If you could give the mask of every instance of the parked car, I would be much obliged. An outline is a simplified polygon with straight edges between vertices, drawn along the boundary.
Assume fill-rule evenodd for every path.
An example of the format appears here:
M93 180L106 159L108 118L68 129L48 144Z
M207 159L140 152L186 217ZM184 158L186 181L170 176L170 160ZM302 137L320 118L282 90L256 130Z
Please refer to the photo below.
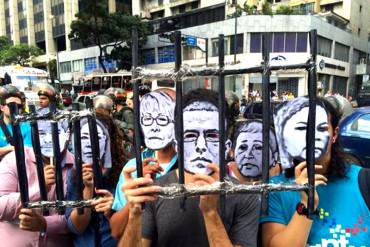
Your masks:
M339 141L343 148L345 152L352 154L361 161L363 166L370 168L370 107L363 107L357 109L350 115L343 119L340 125L339 132Z
M79 109L82 110L86 109L86 99L89 98L93 98L93 96L89 95L80 95L72 102L77 103L79 103Z

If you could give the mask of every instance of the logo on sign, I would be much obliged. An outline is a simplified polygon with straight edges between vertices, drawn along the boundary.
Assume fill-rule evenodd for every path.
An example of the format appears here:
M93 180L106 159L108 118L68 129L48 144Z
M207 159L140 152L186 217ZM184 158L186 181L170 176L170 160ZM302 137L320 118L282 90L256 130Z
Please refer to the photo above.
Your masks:
M189 36L186 38L186 44L189 46L196 46L197 44L197 39L195 37Z

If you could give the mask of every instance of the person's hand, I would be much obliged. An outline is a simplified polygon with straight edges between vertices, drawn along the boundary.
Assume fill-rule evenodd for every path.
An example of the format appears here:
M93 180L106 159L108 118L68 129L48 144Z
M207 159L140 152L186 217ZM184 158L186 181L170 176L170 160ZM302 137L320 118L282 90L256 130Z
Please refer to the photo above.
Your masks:
M212 175L198 174L193 175L191 182L191 183L196 185L199 186L210 185L214 183L219 181L219 169L218 165L212 163L208 164L208 168L212 170ZM205 213L213 212L217 212L218 203L219 199L219 195L217 194L215 195L204 195L200 196L200 201L199 206L202 212Z
M308 182L308 178L307 165L306 161L304 161L295 167L295 180L297 184L302 185L307 184ZM324 168L320 165L315 165L315 186L326 185L327 183L327 179L324 175L318 174L316 174L316 171L321 169ZM301 191L301 203L302 203L307 207L308 196L306 192L305 191ZM316 211L319 201L319 197L317 192L315 189L315 193L314 208Z
M9 145L5 147L6 149L6 153L8 153L14 151L14 146L10 145Z
M92 189L94 187L94 183L93 180L94 176L92 164L83 164L82 167L82 172L83 182L84 186Z
M155 177L156 173L164 172L163 171L163 169L158 162L159 161L155 158L147 158L143 160L143 172L144 176L147 174L149 174L152 178Z
M54 166L49 164L50 165L45 165L44 168L45 186L46 184L47 191L49 191L51 187L55 184L55 168Z
M110 218L111 214L111 210L114 199L113 195L107 190L101 189L96 189L95 191L97 195L99 195L102 197L93 200L91 204L96 211L97 212L102 213L108 218Z
M47 224L45 219L42 215L38 214L35 210L31 209L23 208L20 213L19 218L20 221L19 226L20 229L30 231L37 232L46 231Z
M125 195L130 210L130 214L141 214L142 212L141 203L152 201L154 201L157 199L157 195L154 194L160 191L160 186L154 186L153 181L148 174L141 178L132 178L131 174L135 171L135 167L127 167L123 169L125 181L121 188L122 191Z

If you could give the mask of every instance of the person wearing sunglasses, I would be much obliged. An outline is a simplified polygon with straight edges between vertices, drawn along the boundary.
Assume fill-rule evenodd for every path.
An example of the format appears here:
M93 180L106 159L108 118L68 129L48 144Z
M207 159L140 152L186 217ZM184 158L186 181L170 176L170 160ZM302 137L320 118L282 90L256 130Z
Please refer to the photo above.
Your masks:
M10 110L8 105L11 103L16 103L18 107L19 113L21 115L24 111L24 106L22 98L22 95L19 90L15 87L11 85L6 85L0 88L0 107L1 111L0 120L0 160L8 153L14 150L12 129L10 121ZM20 126L24 144L26 146L32 146L31 128L29 123L21 123Z

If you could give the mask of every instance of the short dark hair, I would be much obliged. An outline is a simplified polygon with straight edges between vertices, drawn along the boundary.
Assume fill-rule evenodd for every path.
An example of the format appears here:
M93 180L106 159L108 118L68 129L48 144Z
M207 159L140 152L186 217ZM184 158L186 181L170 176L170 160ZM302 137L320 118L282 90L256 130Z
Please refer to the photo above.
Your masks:
M200 89L195 89L190 91L186 94L183 97L183 109L195 102L208 102L215 106L218 110L219 109L218 100L219 95L218 92L212 90L199 88ZM226 99L224 99L225 116L226 118L227 125L226 130L229 128L230 116L228 107Z

